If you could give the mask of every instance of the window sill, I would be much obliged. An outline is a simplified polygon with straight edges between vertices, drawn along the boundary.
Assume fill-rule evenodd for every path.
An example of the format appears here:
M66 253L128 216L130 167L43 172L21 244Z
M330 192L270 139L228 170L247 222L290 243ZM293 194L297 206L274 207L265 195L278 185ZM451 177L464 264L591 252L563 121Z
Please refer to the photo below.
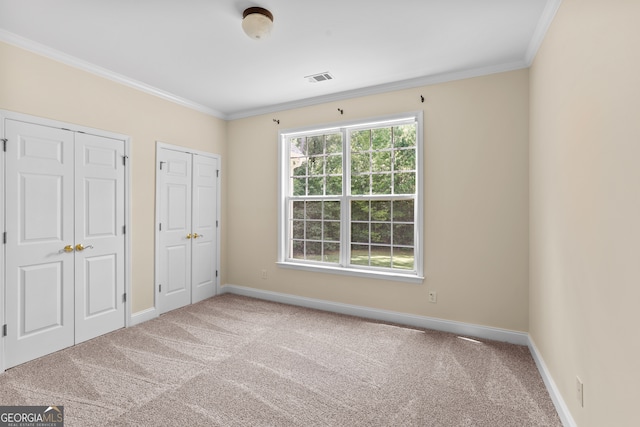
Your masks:
M291 269L308 271L351 276L377 279L382 280L396 281L409 283L422 284L425 277L412 274L405 274L393 272L386 272L349 268L335 267L292 262L286 261L288 262L277 262L276 264L280 267Z

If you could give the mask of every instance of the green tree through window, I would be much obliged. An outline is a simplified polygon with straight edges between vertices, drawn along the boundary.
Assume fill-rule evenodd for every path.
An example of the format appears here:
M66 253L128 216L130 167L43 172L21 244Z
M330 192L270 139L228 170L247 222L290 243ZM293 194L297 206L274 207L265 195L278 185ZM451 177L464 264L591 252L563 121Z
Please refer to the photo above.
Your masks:
M418 156L420 152L419 124L417 116L368 125L357 125L315 132L311 130L283 135L282 139L286 161L281 172L284 196L283 207L284 245L282 261L332 266L340 268L420 274L418 262L420 256L418 235L419 213L419 165Z

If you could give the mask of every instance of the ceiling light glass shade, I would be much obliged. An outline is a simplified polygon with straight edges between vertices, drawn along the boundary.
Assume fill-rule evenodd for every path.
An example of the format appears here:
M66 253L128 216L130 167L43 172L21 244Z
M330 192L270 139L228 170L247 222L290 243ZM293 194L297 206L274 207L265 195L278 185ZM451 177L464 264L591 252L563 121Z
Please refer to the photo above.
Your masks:
M243 14L242 28L249 37L257 40L265 38L269 35L273 26L273 15L268 10L258 7L253 7L245 10Z

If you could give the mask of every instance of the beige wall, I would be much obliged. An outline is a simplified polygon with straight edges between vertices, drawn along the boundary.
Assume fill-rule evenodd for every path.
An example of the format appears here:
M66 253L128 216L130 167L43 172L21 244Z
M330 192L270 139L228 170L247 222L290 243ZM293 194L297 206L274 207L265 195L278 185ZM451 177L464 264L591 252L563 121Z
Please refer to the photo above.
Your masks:
M228 283L313 298L453 320L519 331L528 331L528 70L512 72L353 99L232 121L228 127L228 247ZM424 109L425 179L424 263L426 280L423 285L300 271L277 267L277 130ZM438 304L428 304L428 289L438 291ZM259 273L263 269L268 270L268 280L262 280ZM273 122L274 117L280 120L279 126ZM426 103L419 102L421 93Z
M222 158L222 207L222 225L225 221L226 192L224 188L226 161L226 122L144 93L111 81L12 46L0 42L0 109L8 110L129 135L131 140L132 223L129 228L132 232L132 313L153 307L154 281L155 166L155 141L159 141L219 154ZM222 236L222 284L225 279L225 256L226 234L223 227Z
M153 305L154 174L155 140L221 154L223 171L222 282L330 300L522 331L528 330L527 160L528 72L524 70L366 97L229 122L217 119L12 46L0 42L0 108L131 135L132 185L133 313ZM281 120L280 129L376 116L424 108L425 140L425 283L420 285L287 270L276 267L277 125L271 120L276 116ZM427 289L438 291L438 304L427 304ZM268 281L260 280L258 272L263 269L270 271ZM423 105L418 98L422 93L427 98ZM338 106L346 111L342 117L337 111Z
M580 427L621 426L638 425L638 384L640 380L640 341L638 337L640 290L640 58L638 47L640 40L640 1L564 0L530 71L531 116L530 121L530 272L530 332L575 420ZM584 408L578 405L574 389L576 375L584 381Z

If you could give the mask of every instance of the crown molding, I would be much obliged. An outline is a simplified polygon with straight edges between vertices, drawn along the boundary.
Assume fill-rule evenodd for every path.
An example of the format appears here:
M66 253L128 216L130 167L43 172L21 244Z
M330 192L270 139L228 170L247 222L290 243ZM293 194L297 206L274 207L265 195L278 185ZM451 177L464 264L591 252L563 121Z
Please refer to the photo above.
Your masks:
M531 66L540 47L553 20L563 0L548 0L539 20L526 52L525 55L525 60L527 67Z
M341 92L295 101L282 103L254 109L244 110L233 113L227 114L227 120L233 120L293 109L306 107L325 103L372 95L448 82L527 68L529 66L522 60L502 64L444 73L426 76L394 82Z
M266 114L366 96L460 80L522 69L530 67L563 0L548 0L542 13L523 59L517 61L484 67L480 67L437 74L356 89L299 100L250 109L242 110L226 114L206 106L178 96L90 63L4 30L0 29L0 41L5 42L76 68L80 69L160 98L209 115L225 120L236 120Z
M226 119L225 114L206 106L194 102L122 75L88 62L38 43L2 29L0 29L0 41L4 42L73 67L93 74L146 93L191 109L222 119Z

